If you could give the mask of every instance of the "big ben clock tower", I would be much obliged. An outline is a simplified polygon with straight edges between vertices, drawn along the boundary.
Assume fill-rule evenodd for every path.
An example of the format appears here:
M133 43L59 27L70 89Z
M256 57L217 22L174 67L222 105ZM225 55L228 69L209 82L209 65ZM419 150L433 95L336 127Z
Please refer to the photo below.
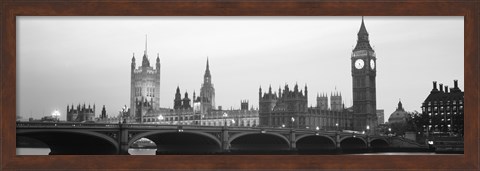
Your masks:
M351 61L352 78L353 100L353 129L359 131L369 131L374 130L377 124L376 107L376 57L375 52L370 45L369 40L369 35L365 27L363 17L360 29L357 35L358 37L356 47L352 50Z

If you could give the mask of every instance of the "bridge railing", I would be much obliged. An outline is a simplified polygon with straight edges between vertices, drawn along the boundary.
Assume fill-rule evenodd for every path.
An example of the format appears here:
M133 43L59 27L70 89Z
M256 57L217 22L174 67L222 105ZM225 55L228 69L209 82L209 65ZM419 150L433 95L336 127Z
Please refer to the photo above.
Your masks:
M17 122L16 124L17 128L34 127L42 127L40 128L53 127L72 128L77 127L88 128L86 127L99 128L117 128L120 126L117 124L95 123L83 123L63 122Z

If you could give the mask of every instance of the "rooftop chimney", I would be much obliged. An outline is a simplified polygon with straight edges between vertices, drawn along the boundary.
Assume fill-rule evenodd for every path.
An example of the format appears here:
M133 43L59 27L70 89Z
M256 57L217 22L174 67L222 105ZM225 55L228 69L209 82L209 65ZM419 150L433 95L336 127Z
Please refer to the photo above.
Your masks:
M443 84L439 84L440 92L443 92Z
M445 93L448 93L448 89L449 90L447 85L446 87L445 85Z
M435 81L433 81L433 90L437 90L437 82Z
M454 80L454 89L458 88L458 80Z

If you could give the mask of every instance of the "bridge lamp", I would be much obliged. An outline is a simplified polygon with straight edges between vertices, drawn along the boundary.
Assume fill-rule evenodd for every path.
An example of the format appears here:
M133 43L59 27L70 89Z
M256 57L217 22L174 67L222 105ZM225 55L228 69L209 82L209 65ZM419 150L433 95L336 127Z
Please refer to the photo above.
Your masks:
M282 128L285 128L285 124L282 124Z
M235 120L233 118L231 121L232 125L235 124Z
M224 112L222 116L224 119L224 127L226 127L227 126L226 119L228 116L228 115L225 111L225 114Z
M158 117L159 125L160 123L164 118L163 115L159 115Z
M52 115L53 118L58 119L59 119L60 115L61 115L59 111L58 110L54 110L56 111L53 111L51 115Z
M338 128L339 124L337 123L335 123L336 129L338 132Z
M294 124L295 118L293 117L291 117L292 125L291 123L291 127L292 129Z
M317 132L319 129L318 125L316 128Z

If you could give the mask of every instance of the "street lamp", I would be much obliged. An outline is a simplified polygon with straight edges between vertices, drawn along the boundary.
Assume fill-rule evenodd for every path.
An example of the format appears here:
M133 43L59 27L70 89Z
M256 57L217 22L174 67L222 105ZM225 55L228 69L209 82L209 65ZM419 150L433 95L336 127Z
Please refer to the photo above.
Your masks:
M60 113L58 110L56 110L51 113L53 114L51 114L55 121L58 121L61 114Z
M292 129L294 124L295 118L294 117L291 117L291 122L292 120L291 127Z
M282 128L285 128L285 124L282 124Z
M368 125L366 126L367 132L365 133L369 134L369 132L370 126Z
M339 124L337 122L335 125L336 127L336 131L338 131L338 128Z
M163 115L160 114L157 119L158 119L159 124L162 124L160 122L164 119Z
M388 128L388 136L391 136L391 128Z
M320 130L319 129L318 125L317 127L316 125L316 131Z
M225 114L224 112L222 116L224 119L224 127L226 127L226 119L228 116L228 115L225 111Z

